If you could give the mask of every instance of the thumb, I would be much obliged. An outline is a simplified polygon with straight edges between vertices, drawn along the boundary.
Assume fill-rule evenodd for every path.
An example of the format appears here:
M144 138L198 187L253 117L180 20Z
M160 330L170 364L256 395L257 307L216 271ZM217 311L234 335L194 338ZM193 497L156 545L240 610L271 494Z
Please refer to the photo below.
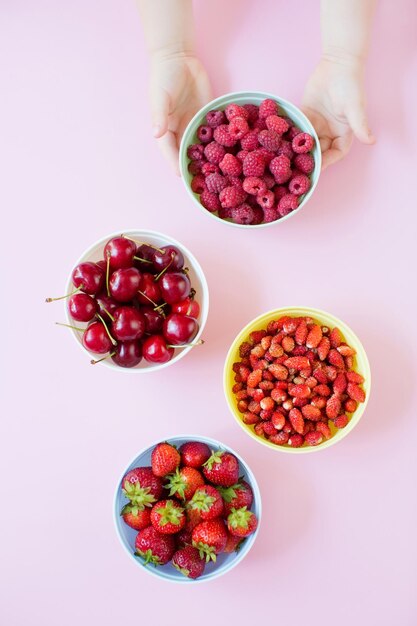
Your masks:
M362 103L358 102L349 106L346 113L347 120L354 134L359 141L366 144L374 144L376 140L369 127L364 106Z
M154 138L159 138L165 135L168 129L168 119L170 103L170 99L168 93L163 89L159 88L151 91L151 109L153 132Z

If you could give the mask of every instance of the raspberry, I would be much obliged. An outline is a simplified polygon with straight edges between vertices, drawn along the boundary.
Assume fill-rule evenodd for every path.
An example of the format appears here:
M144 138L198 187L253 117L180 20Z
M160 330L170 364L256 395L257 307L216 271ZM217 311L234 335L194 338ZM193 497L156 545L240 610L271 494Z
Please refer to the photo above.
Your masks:
M213 134L213 129L210 127L206 125L201 125L197 130L197 136L200 142L203 143L208 143L212 140Z
M258 135L258 131L256 130L250 130L241 140L241 145L242 149L250 151L254 150L259 147Z
M239 177L235 176L229 176L228 179L228 186L238 187L239 189L243 189L243 183L241 179Z
M188 164L187 168L190 174L194 176L201 173L202 172L202 168L205 163L201 160L197 161L190 161Z
M258 204L265 210L266 209L270 209L273 207L275 199L274 193L271 191L265 191L265 192L258 195L257 195L256 199Z
M315 166L314 157L310 154L297 154L294 159L294 164L301 172L305 174L309 174L313 172Z
M271 130L263 130L259 132L258 139L259 143L268 150L275 152L279 148L281 141L280 136L275 131Z
M223 207L229 208L233 208L238 206L244 202L246 198L246 194L243 190L238 187L233 186L229 186L221 191L219 198L220 202Z
M284 134L289 128L288 122L283 118L276 115L271 115L266 118L266 125L268 129L273 131L280 136Z
M248 111L244 108L234 103L230 103L232 104L227 105L225 109L225 113L226 117L229 121L236 117L241 117L245 119L246 120L249 116L249 115Z
M294 153L292 149L291 143L283 139L281 139L281 143L276 153L278 157L279 156L283 155L288 157L290 160L294 157Z
M228 186L228 182L225 177L218 173L212 173L207 176L205 180L206 187L209 192L219 194L224 188Z
M337 416L334 421L334 425L338 428L343 428L347 425L349 420L347 416L344 414Z
M223 111L219 110L212 110L207 113L206 118L207 125L213 129L225 123L226 121L226 117Z
M265 223L269 223L275 221L279 218L279 215L277 210L274 206L270 208L264 208L263 212L264 216L264 221Z
M231 121L229 125L229 134L233 137L238 140L242 139L249 131L249 127L248 123L245 118L241 117L234 117Z
M238 152L237 151L236 158L238 158L243 164L243 162L245 158L249 153L248 150L243 150L243 149Z
M244 160L243 163L243 172L244 176L259 177L263 175L265 168L265 162L263 156L254 152L250 152Z
M255 150L256 154L260 155L264 159L265 165L268 165L272 160L275 156L275 153L271 151L264 147L262 147Z
M232 209L232 218L235 223L240 224L251 224L253 220L254 215L253 210L246 202L237 207Z
M270 99L266 99L260 103L259 110L259 117L262 118L266 118L272 115L278 115L279 110L278 108L278 104L274 101Z
M242 172L242 165L241 161L231 154L226 153L219 165L220 168L225 175L234 176L239 176Z
M264 174L263 179L264 182L266 186L266 188L272 190L275 186L276 185L275 180L273 176L269 174Z
M294 138L294 137L303 132L300 129L294 125L290 125L290 127L286 134L286 135L291 142Z
M319 444L323 441L323 437L322 433L315 431L309 431L305 436L305 442L312 446L314 446Z
M204 149L204 154L206 158L210 163L218 165L224 156L225 154L225 148L221 145L215 141L213 141L206 145Z
M302 446L304 442L304 439L302 435L296 433L296 434L291 435L289 439L288 440L288 445L294 448L298 448Z
M207 177L209 174L214 173L220 173L220 170L217 164L206 162L202 165L201 169L201 173L205 176Z
M294 137L292 141L292 148L295 153L300 154L309 152L313 148L314 144L314 140L312 136L307 133L301 132Z
M216 194L212 193L206 190L200 195L200 202L208 211L213 212L217 211L220 207L220 203L219 198Z
M218 209L218 215L220 218L225 220L233 218L232 217L232 209L230 208L222 207Z
M258 106L254 104L247 104L243 105L243 107L246 111L248 113L248 117L247 119L249 124L252 125L258 118L259 113L258 112Z
M194 193L201 194L207 188L206 186L206 182L204 177L202 174L198 174L192 179L191 184L191 188Z
M289 183L289 191L295 195L300 196L304 194L309 190L310 186L310 179L306 175L302 174L301 175L297 175L292 178Z
M287 188L284 186L275 186L274 191L275 201L278 206L279 202L283 196L285 196L288 192ZM275 180L274 178L274 182L275 184Z
M228 125L220 125L214 129L214 140L218 142L221 145L227 147L233 147L236 143L236 139L230 135Z
M283 155L276 157L272 159L269 165L269 168L276 181L279 179L279 183L284 182L291 176L291 166L290 159Z
M292 211L296 209L298 205L298 197L291 194L287 194L280 199L278 206L278 211L281 216L284 216L288 214Z
M256 177L246 177L243 182L243 188L248 194L253 195L263 194L266 190L266 185L264 181L260 178Z
M252 207L252 208L254 216L252 221L252 225L257 225L262 223L264 218L264 214L262 210L259 206Z
M203 159L204 151L204 146L200 144L194 144L187 147L187 155L189 159L193 161L196 160L201 160Z
M257 129L259 131L263 130L267 130L265 118L258 117L253 124L253 129Z

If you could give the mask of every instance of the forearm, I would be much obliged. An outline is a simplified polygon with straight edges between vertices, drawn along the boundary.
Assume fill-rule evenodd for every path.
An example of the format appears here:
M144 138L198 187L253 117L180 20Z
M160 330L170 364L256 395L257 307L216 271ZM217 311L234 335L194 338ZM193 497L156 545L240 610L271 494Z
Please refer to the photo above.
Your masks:
M137 0L144 30L146 45L151 56L168 56L180 54L194 54L194 32L193 23L192 0Z
M377 0L321 0L321 27L323 56L331 60L335 59L348 62L353 61L363 62L366 58L368 50L372 20Z

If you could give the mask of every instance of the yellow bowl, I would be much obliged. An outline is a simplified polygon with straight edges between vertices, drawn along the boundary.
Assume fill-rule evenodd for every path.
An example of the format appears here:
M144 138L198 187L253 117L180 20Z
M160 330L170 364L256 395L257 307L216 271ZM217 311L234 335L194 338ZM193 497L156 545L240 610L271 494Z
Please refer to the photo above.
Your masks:
M300 454L318 451L333 445L348 435L357 424L363 415L369 398L371 387L371 375L369 363L366 353L360 341L353 331L343 322L329 313L313 308L298 306L291 306L270 311L259 316L245 326L233 341L226 358L223 377L224 391L228 405L236 420L243 430L259 443L278 451L295 454ZM250 332L266 328L268 323L273 320L285 315L292 316L309 316L320 323L330 328L337 327L342 333L347 344L356 350L353 369L364 377L363 387L366 393L366 398L364 403L359 404L356 410L352 415L346 427L342 429L336 429L333 425L329 424L332 431L332 437L317 446L304 446L297 449L287 445L282 446L271 443L255 434L253 426L244 424L241 418L242 414L238 411L236 398L232 388L235 383L234 378L235 374L232 369L233 363L240 360L239 351L240 344L248 339Z

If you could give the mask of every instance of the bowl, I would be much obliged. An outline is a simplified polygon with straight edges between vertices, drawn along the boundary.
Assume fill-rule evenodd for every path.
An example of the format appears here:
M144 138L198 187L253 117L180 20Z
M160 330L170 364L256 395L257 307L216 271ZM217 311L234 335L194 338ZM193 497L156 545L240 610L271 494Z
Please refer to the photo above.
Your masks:
M270 311L255 318L244 327L235 338L228 352L224 366L223 381L224 391L229 408L239 425L249 435L258 442L277 451L293 454L302 454L320 451L333 445L340 441L350 433L360 420L365 410L369 398L371 387L371 372L367 356L362 344L359 339L346 323L331 314L318 309L301 306L291 306ZM353 368L366 379L362 386L366 393L365 403L359 403L356 411L352 414L346 428L336 429L330 424L332 432L332 437L316 446L308 446L297 448L293 448L289 446L276 445L256 435L252 426L245 424L241 418L241 414L238 410L235 396L232 390L234 383L234 373L232 369L233 363L240 360L239 353L239 345L248 338L250 332L265 328L269 322L283 315L294 316L310 316L323 325L330 327L338 327L342 333L347 344L356 350Z
M240 473L252 488L254 496L252 510L258 517L258 526L255 532L246 539L242 544L239 552L218 554L216 563L211 562L206 564L205 570L202 576L194 580L187 578L177 571L171 563L156 567L151 565L143 566L141 560L134 556L136 531L125 524L120 514L121 509L128 501L123 494L121 488L121 483L125 474L132 469L139 466L151 466L151 453L153 449L161 440L141 450L124 470L120 476L116 489L114 499L114 520L117 534L123 547L131 559L139 566L151 575L173 582L185 584L193 584L215 579L221 576L232 569L242 561L253 545L258 534L261 520L261 497L257 482L250 468L236 452L228 446L214 439L196 435L179 435L165 439L170 443L178 447L188 441L198 441L206 443L213 450L225 450L235 455L239 462Z
M311 123L301 110L289 101L270 93L253 91L230 93L213 100L197 112L186 128L181 141L179 157L179 164L183 182L194 203L207 215L216 220L240 228L263 228L275 225L297 214L306 204L311 197L317 185L321 169L321 155L319 139L314 128ZM198 194L194 193L191 188L192 175L188 171L187 147L198 142L196 132L208 112L213 109L223 109L230 103L259 105L263 100L268 98L275 100L288 117L292 119L301 130L313 136L315 140L315 145L312 153L315 160L315 168L310 176L311 186L309 190L304 196L297 209L275 221L256 225L249 225L237 224L231 221L222 219L210 212L201 205Z
M82 254L73 267L82 262L91 261L97 261L103 258L103 249L108 240L116 236L120 236L121 232L134 240L158 246L175 245L182 253L185 260L185 266L189 268L188 274L192 286L196 292L196 299L200 305L200 314L198 318L199 330L193 341L198 341L202 335L207 319L209 307L209 294L207 282L202 269L196 258L184 245L172 238L162 233L148 230L125 230L107 235L96 242ZM173 358L166 363L158 364L151 364L143 359L136 367L128 368L120 367L110 359L103 360L98 365L117 371L132 374L145 373L162 369L175 363L185 356L192 348L192 346L184 347L179 346L175 351ZM82 332L71 329L73 337L82 350L92 358L93 354L82 345ZM67 282L65 293L69 293L73 289L72 280L72 269ZM75 323L69 314L67 305L65 308L68 325ZM77 326L83 328L88 325L76 321Z

